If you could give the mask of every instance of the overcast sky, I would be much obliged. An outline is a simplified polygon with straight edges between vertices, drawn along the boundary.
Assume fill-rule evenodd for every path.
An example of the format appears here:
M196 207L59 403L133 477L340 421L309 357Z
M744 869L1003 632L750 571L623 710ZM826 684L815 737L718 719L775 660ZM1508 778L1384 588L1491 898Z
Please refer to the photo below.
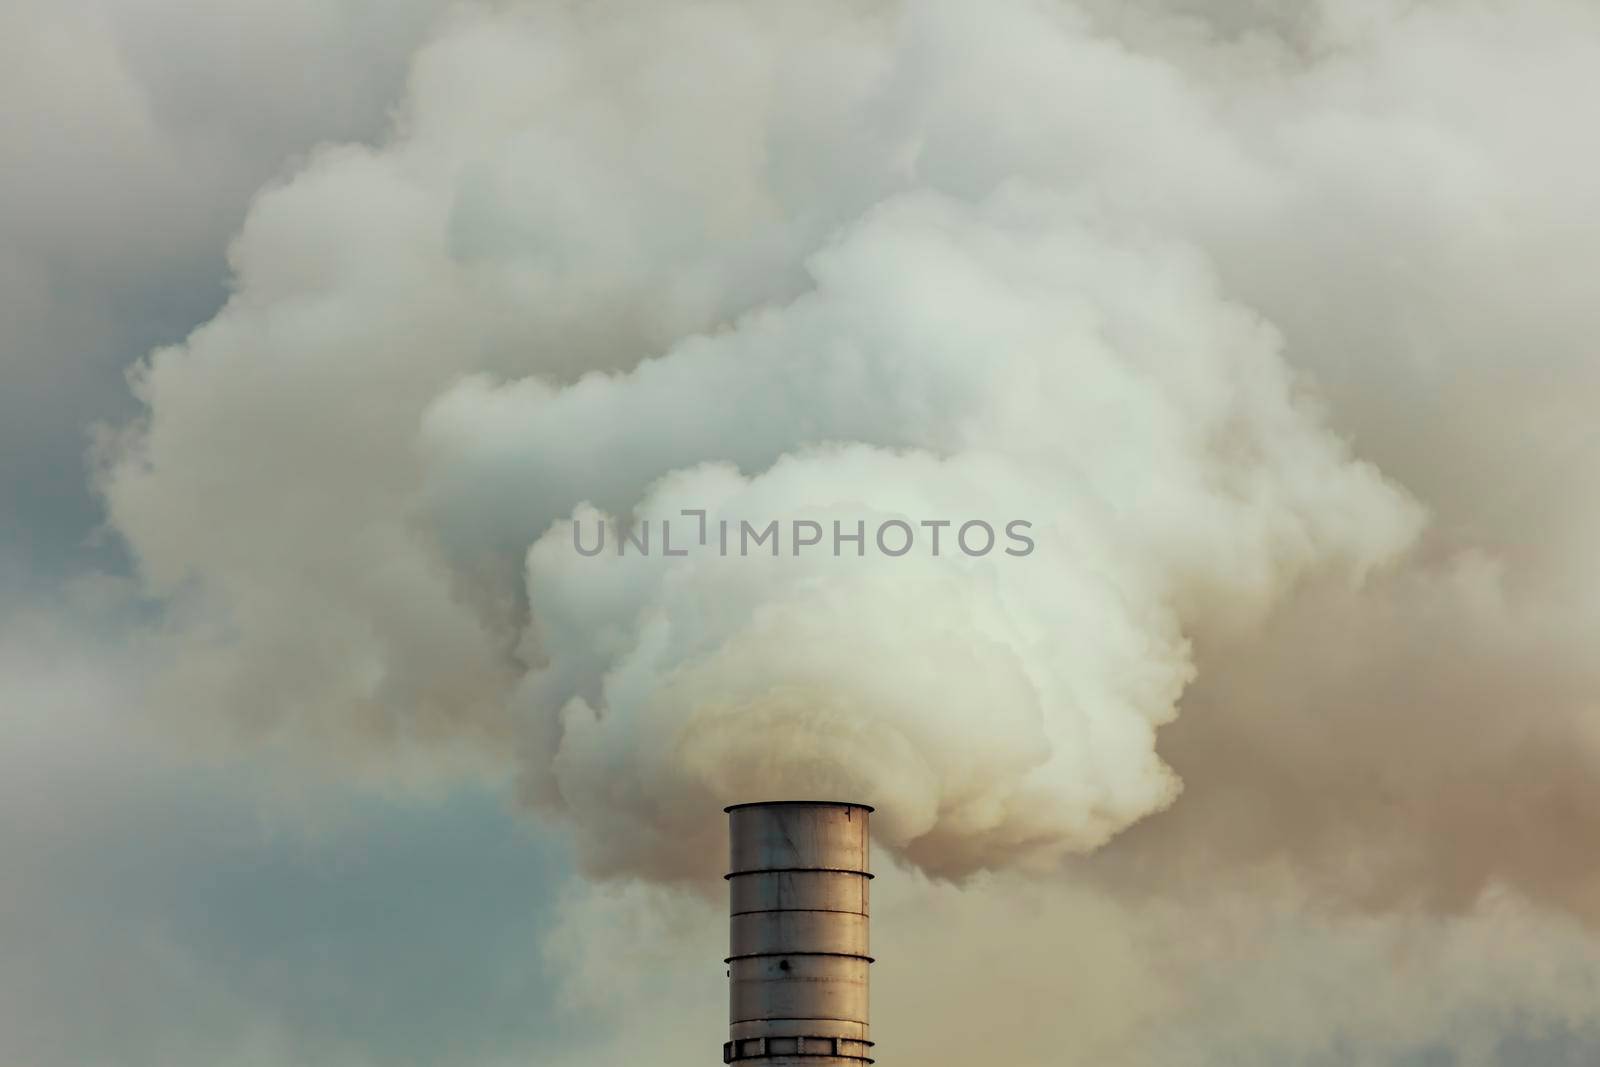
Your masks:
M311 1067L712 1062L725 1028L719 806L767 791L843 790L880 807L875 1029L885 1063L1556 1067L1600 1060L1600 776L1600 573L1590 556L1600 526L1599 309L1600 15L1580 1L1428 0L844 3L768 11L715 2L455 5L427 0L19 0L0 13L0 857L0 1061L31 1067ZM964 559L586 568L567 551L572 521L673 514L683 505L750 517L1028 515L1040 544L1029 560Z

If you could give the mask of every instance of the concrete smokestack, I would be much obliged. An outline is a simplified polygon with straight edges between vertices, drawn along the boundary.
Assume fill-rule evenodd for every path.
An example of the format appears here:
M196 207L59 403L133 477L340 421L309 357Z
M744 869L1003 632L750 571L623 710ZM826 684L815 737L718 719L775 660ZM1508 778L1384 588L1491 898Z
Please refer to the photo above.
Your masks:
M724 1046L724 1062L749 1067L854 1067L872 1063L868 1013L869 965L869 806L837 802L789 801L730 806L730 874L730 1039Z

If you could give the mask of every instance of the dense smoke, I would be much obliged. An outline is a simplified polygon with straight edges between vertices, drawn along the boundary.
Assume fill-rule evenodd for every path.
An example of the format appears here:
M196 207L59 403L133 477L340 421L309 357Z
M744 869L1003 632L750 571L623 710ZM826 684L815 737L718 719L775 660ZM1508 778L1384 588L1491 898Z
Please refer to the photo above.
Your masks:
M376 147L331 146L257 200L231 252L237 290L217 317L135 375L148 418L103 444L110 514L170 617L165 703L364 764L433 751L514 752L520 796L568 818L590 872L692 879L718 867L718 804L780 795L829 794L878 804L885 845L934 876L1045 865L1104 846L1095 873L1125 887L1284 861L1340 902L1463 906L1497 882L1594 913L1593 879L1571 855L1600 825L1593 775L1600 682L1580 635L1600 620L1584 534L1595 532L1595 467L1582 437L1600 376L1592 359L1593 145L1600 18L1581 4L1336 4L1192 14L1163 4L512 5L460 11L417 58L393 135ZM791 552L577 552L573 527L690 532L705 521L879 531L888 522L1029 522L1032 552Z

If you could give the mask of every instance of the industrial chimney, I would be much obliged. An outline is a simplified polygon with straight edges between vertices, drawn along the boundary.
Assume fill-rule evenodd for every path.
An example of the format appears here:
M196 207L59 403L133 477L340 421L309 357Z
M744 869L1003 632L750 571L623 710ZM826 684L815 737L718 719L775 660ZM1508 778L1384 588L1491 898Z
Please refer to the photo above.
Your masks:
M731 849L730 886L730 1039L724 1046L723 1062L748 1067L860 1067L872 1063L868 1013L869 917L869 806L826 801L787 801L736 805L729 808Z

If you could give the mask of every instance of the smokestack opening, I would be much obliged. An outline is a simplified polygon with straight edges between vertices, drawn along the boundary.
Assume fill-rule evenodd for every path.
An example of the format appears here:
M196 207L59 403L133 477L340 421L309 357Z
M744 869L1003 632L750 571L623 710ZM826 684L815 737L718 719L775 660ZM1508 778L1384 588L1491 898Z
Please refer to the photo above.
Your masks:
M723 1062L750 1067L856 1067L873 1063L869 1024L869 955L870 806L836 801L777 801L729 806L730 955L726 959L730 984L730 1036L723 1049Z

